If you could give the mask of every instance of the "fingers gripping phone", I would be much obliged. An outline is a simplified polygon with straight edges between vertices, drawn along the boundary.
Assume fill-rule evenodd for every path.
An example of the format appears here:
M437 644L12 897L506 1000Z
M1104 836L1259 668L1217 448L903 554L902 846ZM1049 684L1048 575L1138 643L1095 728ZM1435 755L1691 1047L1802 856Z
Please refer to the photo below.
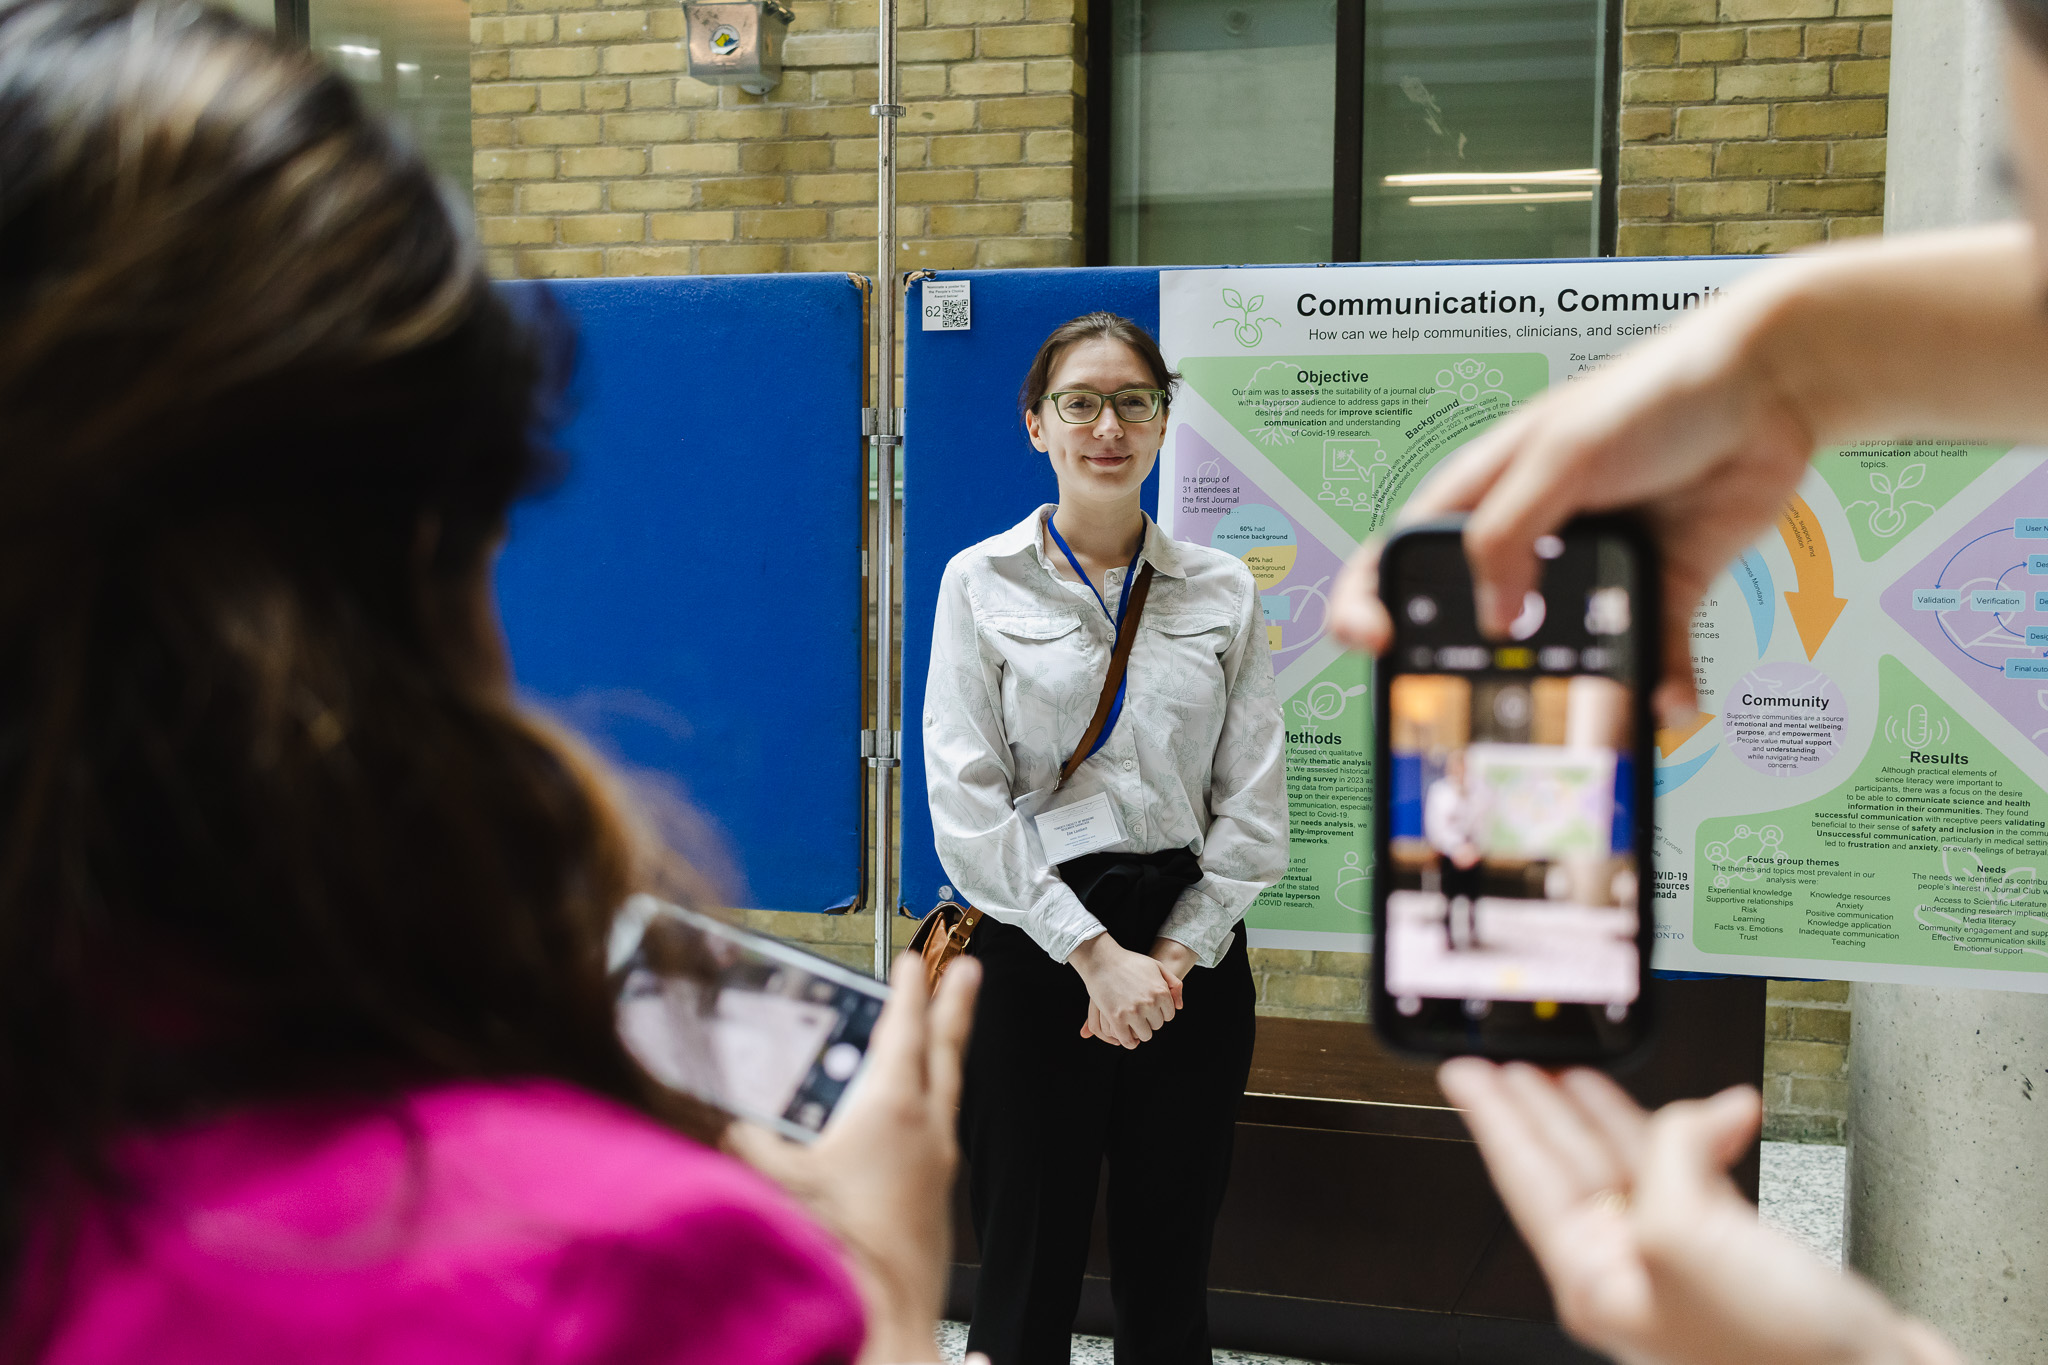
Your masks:
M617 1021L622 1042L647 1071L661 1083L801 1141L815 1140L865 1072L871 1036L889 992L888 987L823 959L685 908L640 895L630 898L613 924L607 964L617 985Z
M1389 1045L1415 1053L1615 1064L1644 1046L1651 1030L1652 728L1647 701L1660 654L1656 571L1650 542L1632 524L1617 520L1584 520L1536 543L1542 579L1503 641L1480 635L1459 519L1419 524L1393 536L1381 556L1380 592L1394 623L1393 645L1378 662L1373 1023Z

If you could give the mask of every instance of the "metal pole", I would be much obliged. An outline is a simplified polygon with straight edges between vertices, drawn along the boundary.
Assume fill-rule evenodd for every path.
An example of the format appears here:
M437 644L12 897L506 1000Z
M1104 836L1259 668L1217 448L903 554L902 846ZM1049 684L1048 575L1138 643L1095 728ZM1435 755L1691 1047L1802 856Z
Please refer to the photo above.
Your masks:
M876 741L870 762L873 780L870 902L875 912L875 975L885 979L892 954L892 928L896 910L894 775L900 761L900 729L896 720L894 652L894 516L897 455L902 439L896 399L896 311L902 296L896 265L896 123L904 111L899 102L896 56L897 0L880 0L878 24L878 102L870 110L878 121L877 247L875 407L870 436L877 472L871 584L875 616Z

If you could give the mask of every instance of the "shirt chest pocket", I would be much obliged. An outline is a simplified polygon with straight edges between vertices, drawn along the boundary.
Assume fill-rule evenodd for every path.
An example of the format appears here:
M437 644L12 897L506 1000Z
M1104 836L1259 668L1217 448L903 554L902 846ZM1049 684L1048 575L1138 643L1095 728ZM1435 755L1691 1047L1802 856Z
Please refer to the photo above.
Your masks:
M1234 621L1228 615L1210 610L1144 616L1138 640L1134 642L1131 668L1134 685L1142 690L1145 706L1156 714L1164 713L1175 727L1187 727L1191 733L1209 735L1219 733L1228 696L1221 659L1233 639Z
M984 643L1002 658L1005 702L1012 703L1021 697L1041 699L1069 691L1075 677L1087 671L1092 643L1081 631L1080 617L1071 613L993 613L982 622Z

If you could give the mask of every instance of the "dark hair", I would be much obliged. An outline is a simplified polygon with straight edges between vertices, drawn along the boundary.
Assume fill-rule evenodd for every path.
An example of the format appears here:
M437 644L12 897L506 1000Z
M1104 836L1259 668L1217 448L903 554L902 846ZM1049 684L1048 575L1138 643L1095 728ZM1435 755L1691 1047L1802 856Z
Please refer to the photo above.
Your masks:
M1104 310L1078 316L1054 329L1042 343L1027 372L1020 391L1020 415L1031 413L1047 394L1053 372L1063 352L1074 343L1100 338L1120 342L1135 352L1150 370L1156 387L1166 392L1165 402L1168 406L1180 376L1168 367L1154 337L1135 321Z
M2015 29L2030 41L2041 55L2048 56L2048 0L2006 0L2006 11Z
M611 912L630 891L659 880L655 855L594 761L515 705L488 594L489 566L510 502L551 470L542 439L551 351L509 317L420 159L394 141L334 73L194 0L0 0L0 781L0 1256L19 1248L31 1190L66 1173L104 1181L99 1155L114 1134L287 1092L379 1091L452 1076L553 1076L647 1109L665 1104L617 1041L601 946Z

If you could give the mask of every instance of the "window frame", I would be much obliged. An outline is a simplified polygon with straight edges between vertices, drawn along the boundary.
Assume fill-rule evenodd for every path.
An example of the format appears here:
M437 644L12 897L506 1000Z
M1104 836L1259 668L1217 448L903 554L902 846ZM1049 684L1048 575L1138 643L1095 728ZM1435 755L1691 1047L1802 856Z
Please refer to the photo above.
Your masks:
M1364 156L1367 130L1364 114L1367 42L1367 0L1337 0L1336 69L1332 179L1333 203L1331 263L1356 263L1363 256ZM1084 262L1090 266L1110 265L1110 151L1113 141L1113 43L1109 40L1118 0L1088 0L1085 21L1085 181L1082 207ZM1595 76L1600 132L1600 187L1597 199L1597 249L1600 256L1615 256L1618 231L1619 112L1622 0L1599 0L1597 15L1600 60ZM277 0L281 11L291 0Z

